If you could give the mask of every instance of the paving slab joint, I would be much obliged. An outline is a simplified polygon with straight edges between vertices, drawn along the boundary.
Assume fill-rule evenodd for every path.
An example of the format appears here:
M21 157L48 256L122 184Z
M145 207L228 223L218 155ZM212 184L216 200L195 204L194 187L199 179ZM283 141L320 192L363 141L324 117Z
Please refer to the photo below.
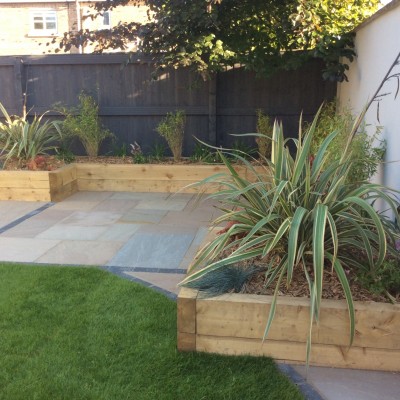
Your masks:
M113 267L107 266L106 270L124 279L126 279L140 284L156 291L164 295L168 298L172 300L176 301L177 297L177 295L176 294L165 289L138 278L129 275L124 273L127 269L118 267Z
M306 400L325 400L325 398L320 395L314 387L310 384L291 366L287 364L278 363L278 367L281 372L286 376L298 387L300 391L304 396Z
M11 229L25 221L30 218L44 211L55 204L54 202L49 202L38 208L26 214L19 218L4 226L0 228L0 234L1 234Z

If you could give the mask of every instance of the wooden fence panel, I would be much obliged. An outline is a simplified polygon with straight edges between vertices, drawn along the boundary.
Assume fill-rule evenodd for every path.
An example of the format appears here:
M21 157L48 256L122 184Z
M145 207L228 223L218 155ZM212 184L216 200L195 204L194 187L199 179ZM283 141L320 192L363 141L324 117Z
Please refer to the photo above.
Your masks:
M12 58L8 58L0 63L0 101L6 109L9 114L19 114L22 110L22 94L23 90L21 78L21 65L20 61Z
M310 120L324 101L333 99L335 92L335 85L322 79L322 64L316 60L295 71L282 71L275 74L269 79L257 78L254 73L237 68L218 74L217 91L217 128L219 145L230 146L238 138L229 135L236 134L255 132L256 122L256 110L260 109L271 117L273 122L276 118L283 122L285 137L296 137L298 133L298 123L301 112L304 120ZM243 138L243 141L254 144L254 138L248 139Z
M255 111L259 108L273 117L281 118L290 137L296 135L299 116L302 110L306 119L315 113L322 101L333 98L336 84L324 82L321 77L321 63L313 62L298 71L282 72L269 79L259 79L252 73L239 69L234 69L218 74L212 82L205 82L199 76L184 69L167 71L155 81L152 76L152 66L149 60L135 60L124 66L126 56L118 54L84 55L67 55L26 56L20 57L0 57L0 99L12 113L19 113L22 108L22 93L27 92L27 110L32 109L31 113L42 113L53 108L59 102L68 106L77 105L77 97L82 90L93 95L99 103L99 114L105 126L115 133L117 140L114 147L136 141L149 153L156 142L165 143L154 130L167 112L183 109L187 115L187 121L183 154L190 155L196 146L193 136L216 145L231 145L234 140L228 134L254 132L256 120ZM112 144L106 143L101 150L105 153L112 151ZM53 118L60 115L50 111L49 116ZM78 146L76 151L83 152Z

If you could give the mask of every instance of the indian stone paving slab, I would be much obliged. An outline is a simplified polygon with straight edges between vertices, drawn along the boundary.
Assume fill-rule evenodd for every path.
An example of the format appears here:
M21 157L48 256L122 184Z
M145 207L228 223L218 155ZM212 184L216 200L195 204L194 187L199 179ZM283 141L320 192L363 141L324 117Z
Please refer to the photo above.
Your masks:
M166 269L174 269L179 267L183 258L188 250L196 235L197 230L186 228L170 226L153 226L149 225L140 228L120 250L117 255L110 260L108 265L115 266L144 267Z
M91 265L98 266L105 265L116 253L123 244L120 242L105 242L89 241L65 240L60 242L40 257L34 260L39 263L54 264Z
M61 242L58 240L53 240L30 238L26 238L0 237L0 253L1 261L18 262L35 262L45 253Z

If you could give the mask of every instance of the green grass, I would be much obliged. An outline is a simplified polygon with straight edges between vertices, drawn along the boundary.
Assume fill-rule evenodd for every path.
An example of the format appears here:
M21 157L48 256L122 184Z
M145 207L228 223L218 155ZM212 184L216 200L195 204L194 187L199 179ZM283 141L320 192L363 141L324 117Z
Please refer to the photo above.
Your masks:
M0 399L52 399L96 399L173 400L264 399L302 399L301 394L277 369L273 361L267 358L231 357L191 353L178 353L176 349L176 303L153 291L100 270L91 268L46 267L0 263Z

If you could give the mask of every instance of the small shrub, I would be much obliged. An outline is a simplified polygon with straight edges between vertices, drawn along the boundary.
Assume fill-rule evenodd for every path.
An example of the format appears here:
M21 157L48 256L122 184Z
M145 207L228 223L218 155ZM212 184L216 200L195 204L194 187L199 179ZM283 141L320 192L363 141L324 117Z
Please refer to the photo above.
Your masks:
M367 271L363 270L359 271L358 275L358 279L361 285L373 293L380 295L386 295L393 301L400 301L400 263L399 259L390 259L384 261L381 268L375 274L371 274Z
M143 154L141 146L135 141L133 144L130 144L132 157L135 164L143 164L147 162L147 159L145 155Z
M18 160L19 165L31 163L35 163L36 156L47 154L57 148L57 145L61 138L60 121L43 121L44 114L40 116L34 115L32 122L28 120L26 111L22 116L10 116L0 102L0 110L5 118L5 123L0 123L0 147L3 149L1 154L5 154L5 165L12 157Z
M102 126L98 114L98 106L94 98L82 92L78 95L79 105L75 108L68 109L68 108L60 106L55 107L66 117L62 125L63 135L67 138L77 138L82 144L87 155L91 157L95 157L98 156L100 145L106 139L115 137L112 132Z
M142 154L136 154L132 156L133 162L135 164L144 164L148 162L148 160L146 156Z
M179 110L174 113L167 113L167 115L160 123L157 127L156 130L161 136L165 138L173 154L174 160L177 161L181 160L184 135L184 130L186 121L186 117L184 111Z
M331 102L324 105L321 111L319 120L311 146L311 154L315 155L323 142L328 135L335 130L338 132L336 137L332 142L329 148L328 153L327 162L331 163L340 159L348 140L348 136L352 129L355 119L349 109L344 109L337 113L336 102ZM356 183L369 180L376 172L379 164L382 162L385 152L385 145L384 141L379 141L380 130L378 128L374 135L368 135L364 126L355 136L350 146L352 154L350 170L347 179L347 183ZM309 128L309 124L305 124L305 130Z
M257 119L256 132L261 135L255 138L258 148L258 153L262 159L269 158L271 157L272 139L273 126L270 119L268 115L264 114L260 109L256 111Z

